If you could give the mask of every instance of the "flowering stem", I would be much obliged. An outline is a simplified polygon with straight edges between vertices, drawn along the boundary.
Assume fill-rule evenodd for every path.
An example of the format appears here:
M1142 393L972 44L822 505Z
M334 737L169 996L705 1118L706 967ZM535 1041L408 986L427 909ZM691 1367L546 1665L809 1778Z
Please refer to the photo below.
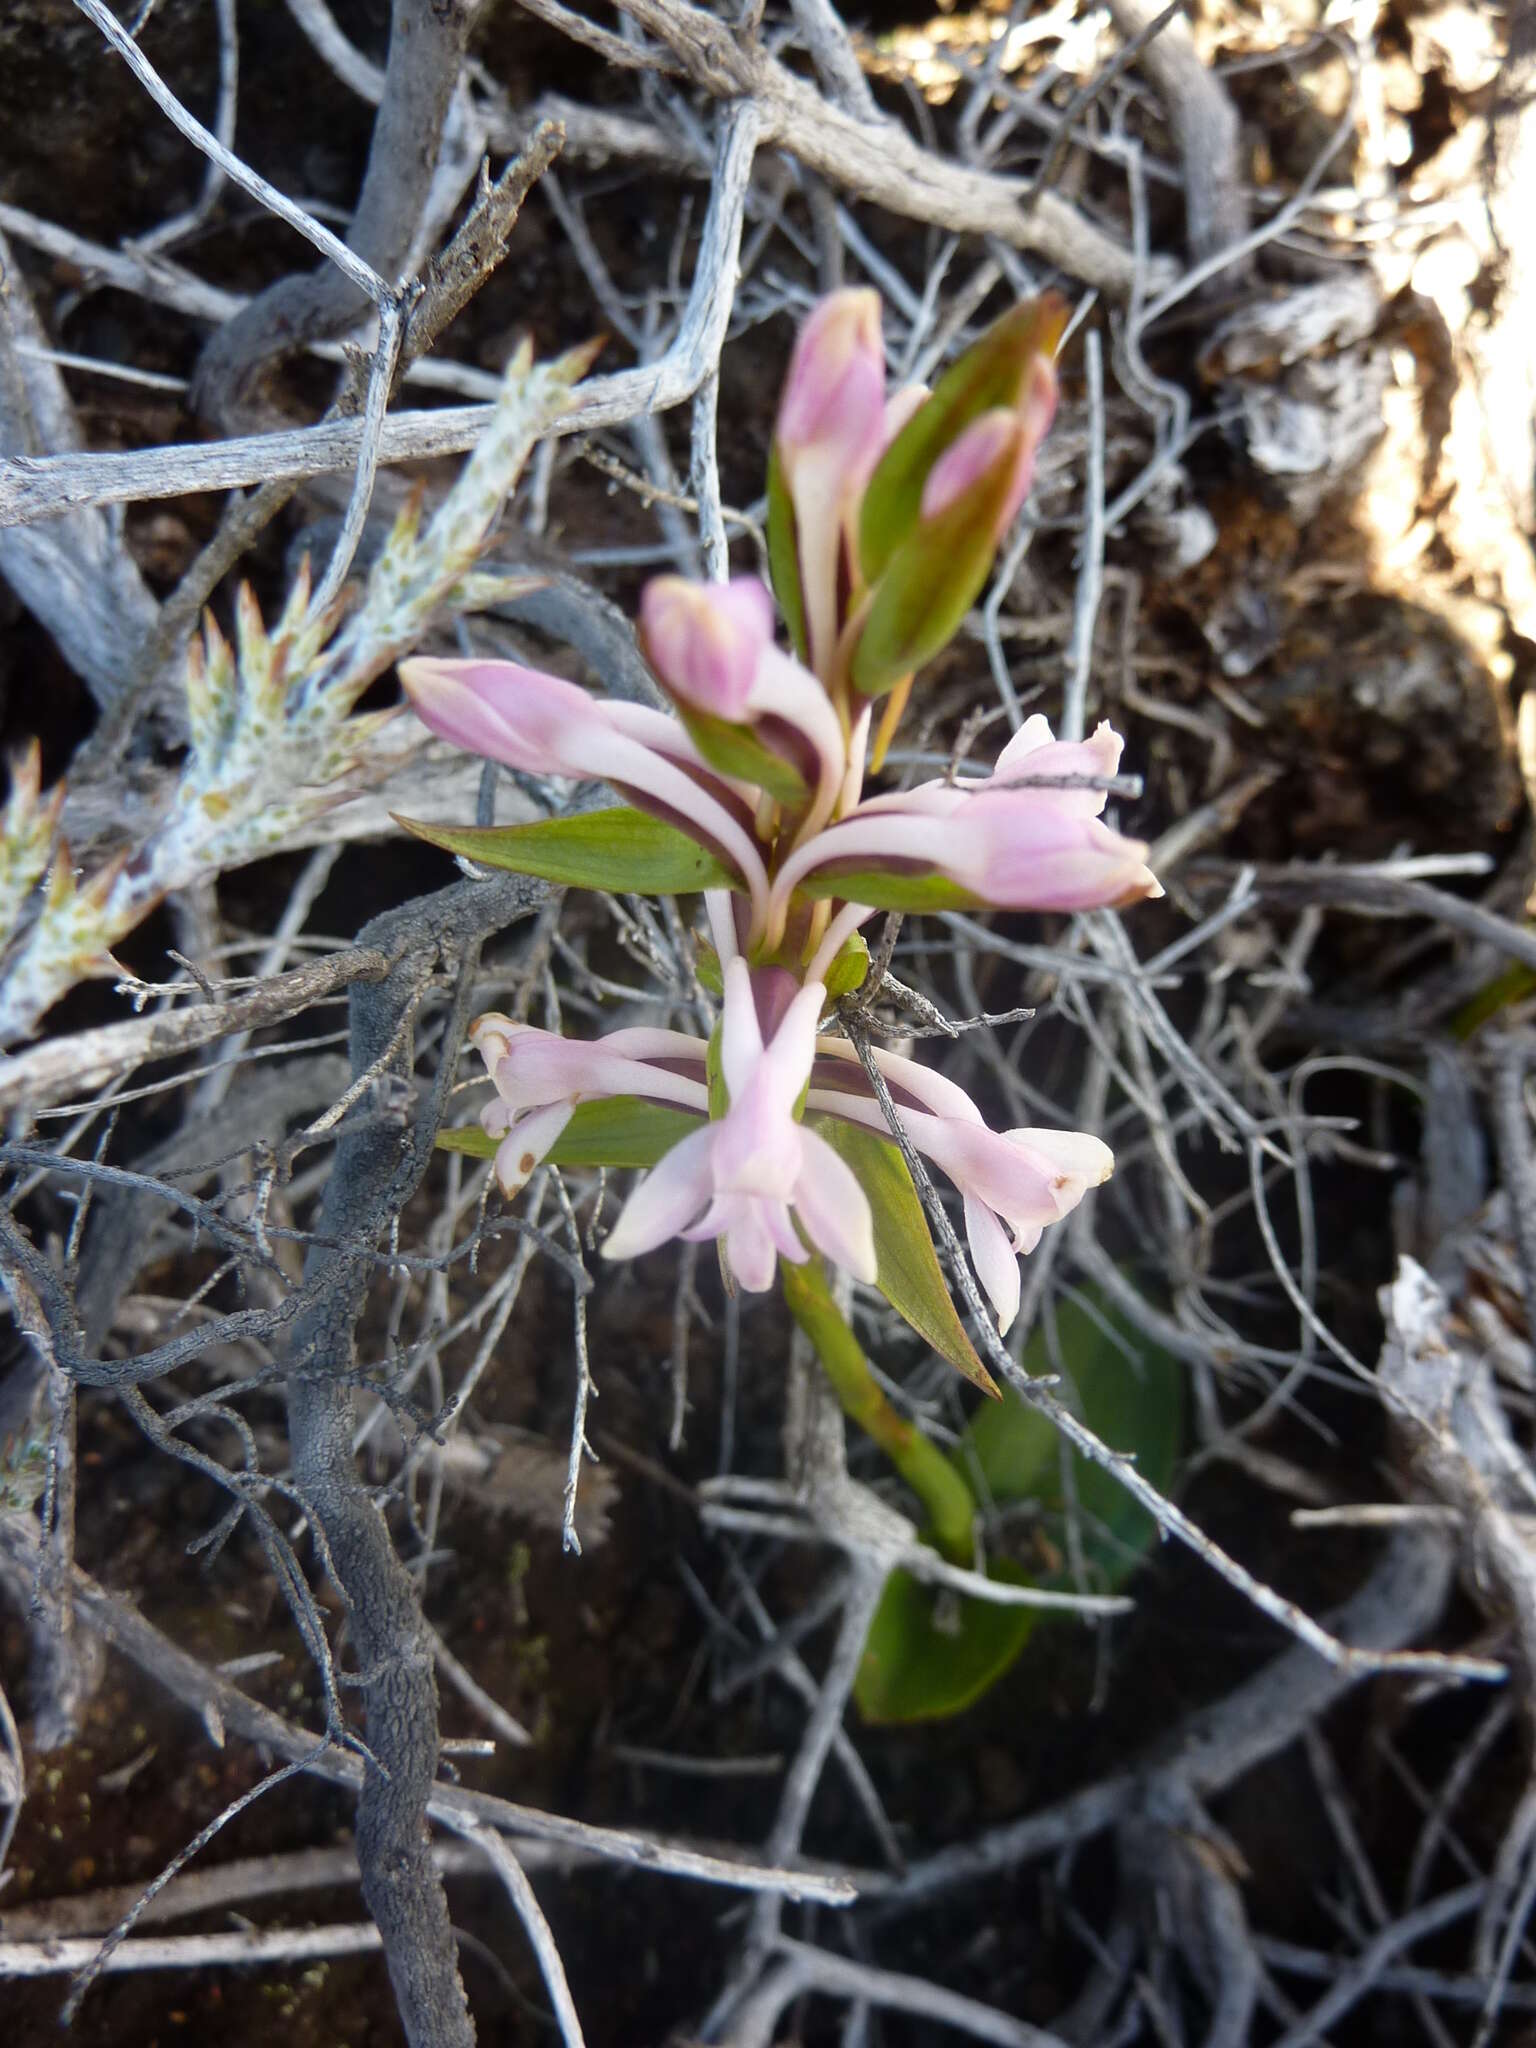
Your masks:
M874 1378L854 1335L831 1297L820 1260L813 1259L802 1265L782 1264L783 1294L794 1318L814 1346L844 1413L879 1445L926 1509L935 1545L949 1561L968 1567L974 1560L973 1526L977 1505L961 1474L921 1431L894 1408Z

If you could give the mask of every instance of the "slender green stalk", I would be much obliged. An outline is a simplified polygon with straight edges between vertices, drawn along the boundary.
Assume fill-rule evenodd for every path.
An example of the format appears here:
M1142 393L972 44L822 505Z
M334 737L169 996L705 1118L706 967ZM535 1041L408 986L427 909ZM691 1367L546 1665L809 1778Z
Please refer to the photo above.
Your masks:
M898 1412L876 1382L856 1338L832 1298L820 1259L797 1266L785 1261L781 1266L783 1293L793 1316L813 1345L845 1414L878 1444L926 1509L935 1545L950 1561L969 1566L974 1558L973 1523L977 1504L960 1472L918 1428Z

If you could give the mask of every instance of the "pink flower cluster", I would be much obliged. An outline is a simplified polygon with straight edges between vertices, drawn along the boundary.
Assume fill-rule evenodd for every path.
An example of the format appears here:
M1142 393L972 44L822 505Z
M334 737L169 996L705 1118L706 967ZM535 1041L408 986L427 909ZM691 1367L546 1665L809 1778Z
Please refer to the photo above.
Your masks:
M876 294L849 290L822 301L798 337L781 405L770 466L770 559L794 652L776 645L774 599L755 576L712 586L659 577L642 594L641 644L677 715L598 699L567 681L509 662L415 658L400 669L415 710L436 733L513 769L603 782L710 851L731 879L705 901L723 986L713 1118L707 1042L673 1031L623 1030L586 1044L487 1015L472 1030L498 1092L483 1121L500 1142L495 1172L508 1194L522 1186L582 1101L621 1096L672 1105L701 1119L636 1186L603 1248L610 1258L630 1258L674 1236L719 1240L734 1279L753 1292L771 1286L778 1257L800 1263L814 1249L866 1282L876 1280L873 1220L864 1187L807 1115L885 1129L884 1116L848 1041L818 1033L829 975L876 909L1084 910L1159 893L1141 845L1104 824L1105 784L1117 772L1122 742L1106 723L1083 743L1057 742L1043 716L1031 717L1004 747L991 773L865 796L873 707L884 696L898 713L915 669L953 636L1025 495L1055 404L1058 313L1048 302L1007 315L929 393L908 388L887 399ZM1085 1133L991 1130L966 1092L914 1060L876 1055L911 1140L960 1190L976 1269L1005 1329L1019 1305L1018 1257L1113 1168L1108 1148Z

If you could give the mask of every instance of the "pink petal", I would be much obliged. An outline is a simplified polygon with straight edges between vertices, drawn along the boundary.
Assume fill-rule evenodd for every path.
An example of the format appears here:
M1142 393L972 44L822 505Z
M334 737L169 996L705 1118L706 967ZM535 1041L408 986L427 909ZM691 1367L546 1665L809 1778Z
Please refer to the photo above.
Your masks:
M715 1136L712 1166L715 1186L722 1191L787 1200L800 1169L801 1133L789 1106L775 1098L774 1080L761 1061L725 1117L712 1126Z
M557 1142L572 1114L572 1104L564 1102L536 1110L512 1124L495 1153L493 1170L504 1197L510 1199L520 1192L538 1165Z
M911 1111L902 1118L912 1140L968 1197L975 1196L1016 1228L1054 1222L1060 1213L1056 1193L1056 1177L1049 1163L1016 1148L989 1127L931 1117L925 1113Z
M758 577L745 576L724 585L697 584L675 575L651 579L642 594L640 618L642 643L656 674L676 697L713 715L737 722L745 715L762 656L772 644L773 602Z
M757 1013L751 970L745 959L737 956L724 969L720 1052L722 1073L729 1096L733 1101L742 1094L763 1055L763 1040Z
M603 1257L612 1261L641 1256L680 1232L709 1202L712 1190L710 1167L711 1130L706 1126L688 1134L670 1149L634 1190L601 1248Z
M804 1263L810 1255L795 1227L788 1203L764 1200L758 1204L763 1224L780 1255L795 1264Z
M920 516L925 522L938 516L981 483L991 477L1001 464L1016 465L1021 443L1021 424L1013 412L999 407L975 418L940 455L929 471L921 495Z
M1118 772L1124 739L1104 720L1086 742L1074 743L1055 741L1047 721L1037 713L1014 735L999 757L991 781L991 788L1082 775L1106 780ZM1101 789L1062 790L1042 788L1038 794L1063 809L1086 815L1097 815L1103 810L1108 792Z
M836 1151L814 1130L802 1129L802 1168L793 1193L794 1208L812 1242L826 1257L862 1281L873 1285L877 1272L872 1216L867 1198L856 1176Z
M556 1034L530 1030L512 1040L504 1057L498 1063L493 1077L499 1096L516 1111L563 1100L633 1094L707 1113L708 1095L702 1071L682 1075L660 1066L614 1054L604 1041L564 1040Z
M1019 1128L1006 1131L1001 1135L1013 1146L1047 1162L1058 1174L1082 1181L1085 1186L1096 1186L1107 1180L1114 1171L1114 1156L1110 1148L1097 1136L1084 1132L1046 1128Z
M846 461L882 431L884 407L884 357L878 293L862 287L831 293L817 305L799 332L787 372L775 432L785 456L812 445L829 445L841 450Z
M480 1054L488 1070L493 1072L496 1064L505 1054L511 1039L523 1027L504 1013L488 1012L480 1015L471 1022L466 1035L472 1047Z
M808 448L795 459L789 485L795 511L796 537L809 661L819 676L830 673L838 632L838 591L841 578L845 504L850 459L837 445Z
M935 1114L980 1124L985 1122L981 1111L966 1091L940 1073L912 1059L878 1048L872 1048L874 1062L888 1083ZM866 1083L858 1053L848 1041L824 1037L817 1040L816 1057L827 1080L826 1063L833 1060L848 1068L855 1090L862 1090Z
M579 748L582 725L591 726L594 701L574 683L511 662L446 660L418 657L399 664L400 681L419 716L436 734L470 751L531 773L564 773L573 744Z
M1103 1184L1112 1174L1115 1160L1107 1144L1087 1133L1041 1129L1025 1129L1003 1132L1003 1139L1032 1167L1048 1176L1059 1218L1074 1209L1088 1188Z
M1021 1287L1017 1256L1013 1242L994 1212L976 1196L967 1194L963 1203L969 1248L978 1279L996 1314L1000 1332L1006 1334L1017 1315L1021 1294Z
M824 794L826 816L837 798L847 764L847 747L839 717L820 679L791 656L771 646L760 659L748 707L755 719L781 722L802 744L798 752L813 754L816 764L815 782ZM765 729L765 738L774 739L772 724Z
M791 1116L800 1095L810 1078L816 1052L816 1027L826 1000L826 990L821 982L807 982L794 997L764 1055L764 1065L772 1080L773 1100L782 1107L784 1116Z
M729 1223L724 1233L727 1257L731 1272L742 1288L749 1292L761 1293L771 1287L775 1276L777 1247L763 1212L765 1205L749 1198L738 1198L732 1203Z
M984 901L998 907L1072 911L1122 904L1162 892L1145 861L1146 844L1114 832L1096 818L1077 815L1050 800L1053 793L1024 790L977 795L954 831L965 869L964 880Z

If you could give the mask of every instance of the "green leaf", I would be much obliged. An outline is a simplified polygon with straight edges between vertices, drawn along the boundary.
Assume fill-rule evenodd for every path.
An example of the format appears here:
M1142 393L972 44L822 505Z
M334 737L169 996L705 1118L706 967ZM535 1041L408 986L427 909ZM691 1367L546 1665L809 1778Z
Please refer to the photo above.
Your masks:
M700 1119L674 1107L653 1103L636 1096L618 1096L577 1105L563 1133L547 1156L547 1163L563 1167L649 1168L657 1163L678 1141L699 1127ZM477 1157L493 1157L500 1141L474 1126L438 1131L437 1148Z
M876 909L917 914L983 907L979 899L946 875L915 866L905 871L884 866L864 867L850 860L816 867L795 886L795 895L815 900L831 898L866 904Z
M427 824L397 815L395 821L414 836L483 865L539 877L558 884L645 895L668 895L742 885L735 872L679 828L631 806L616 806L592 812L507 827L482 828Z
M770 449L767 485L768 508L767 535L770 576L777 605L785 620L794 651L803 664L808 661L808 639L801 582L795 514L792 500L784 478L776 438Z
M886 451L869 482L860 508L859 559L866 583L876 583L917 524L922 492L932 465L974 419L993 408L1015 409L1024 390L1032 356L1054 353L1066 323L1067 307L1054 293L1018 305L996 322L948 369L928 399Z
M897 1145L874 1132L834 1117L814 1116L808 1121L855 1173L871 1206L879 1290L911 1327L970 1381L995 1398L999 1392L971 1343L954 1304L932 1240L920 1198Z
M888 1579L869 1630L853 1692L864 1721L873 1724L911 1723L952 1717L975 1703L1020 1656L1043 1610L992 1603L923 1584L903 1571L894 1571ZM995 1559L987 1575L1002 1583L1028 1584L1027 1576L1007 1559Z
M1055 1309L1057 1348L1063 1374L1060 1396L1110 1448L1134 1454L1141 1474L1165 1491L1173 1476L1182 1434L1184 1376L1179 1362L1119 1321L1096 1290L1087 1289L1081 1300L1063 1299ZM1048 1516L1065 1514L1059 1437L1047 1419L1009 1389L999 1403L977 1412L953 1457L973 1485L979 1475L995 1502L1037 1501ZM1155 1536L1154 1521L1104 1469L1071 1452L1084 1555L1110 1589L1126 1577ZM1044 1327L1036 1329L1020 1361L1032 1377L1056 1371Z
M678 701L676 707L681 721L708 764L724 775L755 784L788 808L797 809L807 801L810 790L796 766L763 742L748 724L732 722Z

